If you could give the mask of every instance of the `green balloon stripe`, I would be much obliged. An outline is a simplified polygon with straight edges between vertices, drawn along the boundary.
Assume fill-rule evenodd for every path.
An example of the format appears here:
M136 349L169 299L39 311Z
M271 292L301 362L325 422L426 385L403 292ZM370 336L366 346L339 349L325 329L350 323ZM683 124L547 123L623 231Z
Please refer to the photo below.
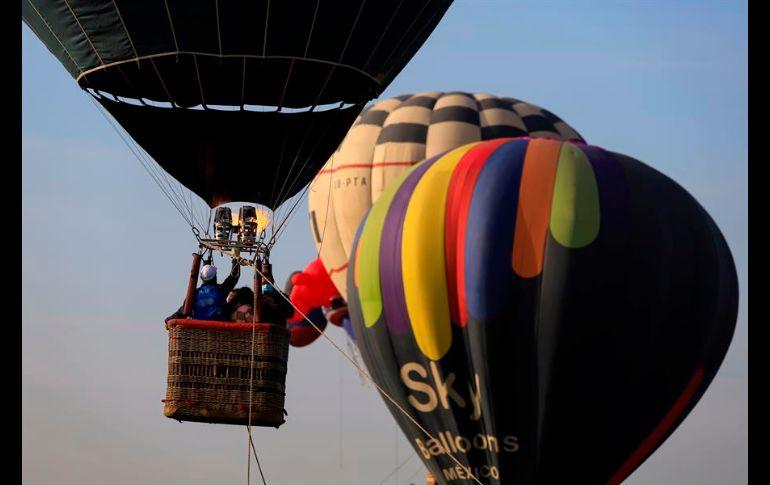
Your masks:
M600 211L598 187L592 166L588 158L579 147L571 144L565 144L561 152L557 169L552 202L550 225L550 231L555 240L563 246L570 248L580 248L589 244L598 236L600 225Z

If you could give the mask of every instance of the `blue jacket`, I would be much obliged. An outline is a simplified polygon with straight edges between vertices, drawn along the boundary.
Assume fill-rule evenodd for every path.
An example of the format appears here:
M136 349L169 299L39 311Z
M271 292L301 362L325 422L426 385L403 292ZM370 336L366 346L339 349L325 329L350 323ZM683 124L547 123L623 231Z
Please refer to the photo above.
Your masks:
M195 293L194 304L192 312L192 318L202 320L221 320L225 319L224 310L226 303L226 295L217 283L211 283L209 284L204 284L197 289Z
M219 285L214 282L205 283L198 288L194 295L194 303L191 317L195 319L228 321L230 312L227 307L226 298L228 294L232 291L237 283L240 276L240 266L235 262L232 267L230 275ZM184 303L175 313L165 319L166 323L167 321L174 319L187 317L183 313Z

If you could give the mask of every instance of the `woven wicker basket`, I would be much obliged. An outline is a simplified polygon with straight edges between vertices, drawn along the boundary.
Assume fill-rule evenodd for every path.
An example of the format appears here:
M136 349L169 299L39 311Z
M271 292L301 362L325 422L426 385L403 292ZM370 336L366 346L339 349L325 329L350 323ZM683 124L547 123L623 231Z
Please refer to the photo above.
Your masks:
M250 425L278 427L284 423L285 382L290 334L286 328L266 323L234 323L180 319L168 321L169 344L167 392L164 401L164 416L182 421L245 425L249 424L249 403L251 403ZM252 335L254 357L252 362Z

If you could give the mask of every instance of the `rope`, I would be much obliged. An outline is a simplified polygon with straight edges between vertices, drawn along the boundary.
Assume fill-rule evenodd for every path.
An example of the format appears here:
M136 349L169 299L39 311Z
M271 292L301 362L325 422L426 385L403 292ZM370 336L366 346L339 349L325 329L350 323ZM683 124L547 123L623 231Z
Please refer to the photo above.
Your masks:
M343 469L343 421L344 417L343 408L343 400L344 396L343 387L344 378L343 369L343 362L340 358L339 373L339 383L340 381L339 390L339 467Z
M222 250L201 240L201 245L219 253L223 256L227 256L238 261L245 266L250 266L271 286L278 291L275 291L294 308L319 334L322 337L339 353L349 361L359 372L362 375L371 382L384 397L427 437L436 441L440 442L391 396L385 391L381 385L346 352L341 348L327 335L303 312L293 304L293 302L264 275L254 262L245 259L239 256L233 256L229 254L225 254ZM485 485L471 473L470 467L465 466L447 449L445 449L446 454L458 465L462 467L468 474L471 479L480 485Z
M72 9L68 1L64 0L64 2L68 9L87 41L102 66L105 64L101 56L91 40L90 37L83 27L79 20L79 19Z
M315 24L319 7L320 5L320 0L317 0L316 6L314 12L313 19L311 23L311 27L309 32L305 50L303 56L306 58L309 50L310 43L314 29Z
M133 98L138 100L141 104L146 106L146 103L133 84L129 79L123 70L121 66L116 66L120 75L133 94Z
M380 44L388 31L392 23L400 9L401 5L402 5L404 0L400 0L400 1L392 15L389 20L387 25L382 34L375 45L372 49L369 57L366 62L361 69L365 70L368 66L377 50Z
M179 46L178 44L176 35L172 18L169 5L167 0L164 0L166 10L170 26L171 31L175 46L177 52L178 50L179 52Z
M332 181L331 174L330 174L329 188L327 194L327 200L325 212L324 225L321 236L321 240L317 251L316 258L317 260L319 258L325 239L325 233L328 221L329 210L331 198ZM331 173L334 171L334 160L337 152L336 151L332 153L331 160ZM277 240L278 232L273 225L273 234L272 239ZM301 196L302 198L306 194L312 184L312 180L305 189ZM287 222L291 215L291 211L287 216ZM279 229L280 231L280 224Z
M150 62L153 68L157 75L163 89L172 107L176 107L177 106L161 75L159 71L152 58L149 58Z
M256 450L253 443L252 437L253 436L249 435L249 440L251 448L253 452L258 469L259 472L263 483L263 485L267 485L257 454Z
M298 179L318 145L313 150L305 160L300 170L294 178L293 182L289 187L289 191L285 192L286 185L292 175L295 166L301 154L310 132L315 122L315 117L309 121L309 122L301 142L297 150L291 165L285 177L278 193L273 200L271 196L270 206L272 207L280 201L284 193L289 193ZM330 125L327 125L327 127L319 138L319 144Z
M256 325L252 325L252 336L249 371L249 405L247 427L248 438L247 447L247 485L250 485L251 455L251 451L250 447L253 443L251 429L253 396L253 371L255 348ZM254 295L254 306L252 311L254 314L253 322L256 323L257 295L257 288L255 288Z
M174 179L171 180L164 170L146 154L142 148L130 137L122 137L126 144L134 147L132 151L136 157L137 153L144 161L143 167L154 174L154 178L158 181L162 179L166 186L168 192L174 196L178 206L180 206L185 209L189 215L188 222L191 226L200 228L203 231L203 225L197 214L194 213L192 200L191 196L192 192L186 189L180 183ZM190 198L189 206L184 195L186 190ZM119 130L114 124L113 125L114 129ZM173 184L176 183L176 188Z
M205 100L202 82L200 75L197 61L197 57L194 55L192 55L195 69L197 84L198 84L201 101L201 105L202 105L204 109L207 108Z
M126 35L130 45L133 51L135 56L138 57L139 55L136 49L132 39L126 25L121 13L115 1L116 0L112 0L113 5ZM139 61L137 61L137 65L139 65Z
M140 154L134 149L115 124L104 112L90 94L88 97L102 115L122 140L142 166L159 187L161 191L171 203L173 207L177 210L182 217L191 227L195 227L193 220L181 209L179 200L175 199L163 185L158 177L150 167L152 165L147 163ZM174 195L178 198L178 193Z
M132 138L124 136L122 131L105 112L103 108L94 101L93 96L88 97L102 115L109 123L125 144L158 186L166 197L180 214L188 225L200 228L203 232L208 233L208 225L204 226L203 221L207 220L204 213L198 214L193 210L195 205L192 200L192 191L183 187L178 181L174 180L176 188L165 172L148 156L144 152ZM212 214L209 210L209 223Z
M85 70L81 70L81 74L76 79L77 83L83 77L94 72L106 69L118 65L145 60L171 56L190 55L195 55L203 57L214 57L223 59L230 58L250 58L264 60L295 60L332 66L350 70L368 79L379 87L382 85L382 81L365 71L352 65L346 64L325 59L310 58L298 56L282 55L234 54L221 54L209 52L186 50L180 50L177 46L177 50L143 55L133 58L110 62L103 65Z
M310 110L311 112L315 109L323 94L337 66L343 66L342 61L344 57L366 3L366 0L363 0L357 14L337 62L333 64L325 81L320 90L318 95ZM290 185L287 193L291 193L296 183L306 167L308 162L320 144L320 139L322 140L331 125L330 123L321 135L319 141L306 158L296 176ZM308 129L300 147L279 192L276 202L281 199L281 197L284 193L284 189L304 146L307 137ZM289 217L293 208L286 217ZM308 38L308 45L309 47L310 38ZM288 74L291 75L291 68ZM339 114L340 108L336 114ZM288 76L287 78L287 86L288 84Z
M251 455L253 451L254 456L263 484L266 485L266 481L258 457L253 441L252 426L253 386L253 370L255 350L256 325L252 325L252 339L249 374L249 407L247 427L248 440L247 445L247 485L250 485ZM256 300L256 291L254 297Z
M380 481L379 484L380 485L384 484L388 479L396 473L404 466L413 458L416 456L413 452L394 469L394 470Z
M223 53L222 46L221 34L220 21L219 10L218 6L219 0L215 0L215 11L216 15L217 33L219 52L220 57ZM221 58L220 61L221 63Z
M78 64L69 51L56 34L46 19L42 15L35 5L30 1L32 0L27 0L30 6L34 9L38 16L43 22L48 29L51 34L59 44L64 51L70 59L80 72L80 76L78 76L78 79L85 74L82 67ZM26 24L34 31L29 23Z
M393 64L391 70L386 73L386 77L390 75L396 69L401 65L404 59L410 51L412 45L419 41L421 35L416 35L408 45L406 49L403 50L401 55L398 59L397 63ZM439 14L439 10L435 10L430 16L427 21L424 21L421 28L419 29L418 33L421 33L431 25L433 19ZM415 19L415 22L425 9L424 6L420 13ZM395 49L391 54L388 60L396 53ZM411 31L411 25L409 29ZM399 42L403 42L403 39Z
M243 111L244 109L245 92L246 70L246 59L244 56L243 61L242 73L241 92L241 97L240 110Z
M262 57L265 58L266 54L266 50L268 30L268 26L270 6L270 0L267 0L266 4L265 23L263 41Z
M292 58L289 68L283 90L277 106L277 111L281 112L283 105L284 100L287 92L290 79L293 69L295 62Z
M413 28L420 18L427 7L431 2L431 0L427 0L417 15L414 16L412 21L397 44L393 48L390 54L382 63L383 66L387 65L389 62L398 51L398 49L409 34ZM406 52L403 52L401 58L403 58L406 54Z
M312 159L322 140L331 126L329 122L313 148L305 159L304 163L303 163L286 192L283 192L291 174L302 149L307 138L307 132L300 147L284 182L277 198L276 197L276 202L281 199L282 196L291 192L295 187L301 175L307 167L308 162ZM335 112L335 117L340 115L341 109ZM312 120L311 126L316 121ZM363 108L362 103L358 107ZM307 192L307 186L304 191Z
M252 329L251 350L249 372L249 405L247 427L248 440L247 445L247 485L250 485L251 455L252 450L262 479L263 485L267 485L258 457L253 441L252 428L253 387L253 371L255 348L258 298L259 290L256 286L260 282L255 276L254 281L255 286L254 293L253 310ZM254 260L256 262L257 255L255 255ZM256 265L253 267L256 269Z
M275 244L282 230L286 227L288 222L294 214L300 202L302 202L307 194L309 185L305 187L300 194L297 195L295 201L292 205L287 214L281 218L278 228L274 230L270 240L268 244L271 248Z
M426 436L438 442L440 442L413 417L393 398L383 389L381 385L374 380L371 375L358 365L352 357L351 357L342 349L298 308L279 290L268 280L269 284L275 288L280 295L309 323L313 326L315 330L341 354L378 389L381 394L383 395L410 421ZM465 470L466 470L470 478L480 485L484 485L481 481L472 474L469 467L464 466L450 451L444 450L451 459ZM254 269L264 278L262 272L254 265Z
M395 470L396 474L396 485L398 484L398 472L399 468L398 464L399 456L399 429L397 423L394 423L394 428L395 434L394 432L395 444L395 462L396 466Z
M277 181L280 176L284 158L286 143L288 136L288 129L284 129L283 138L281 152L273 181L270 198L269 199L270 203L270 207L273 207L275 199L274 198ZM273 223L277 215L274 210L274 214Z
M352 26L337 63L333 65L311 109L311 112L320 100L338 64L340 66L343 59L361 15L367 0L363 0L355 18ZM378 84L382 84L379 81Z
M334 159L337 152L335 150L331 157L331 165L330 167L331 171L329 174L329 186L327 194L327 199L325 211L324 225L322 230L321 237L316 257L318 259L321 253L325 239L325 233L328 223L330 203L331 199L332 183L332 176L334 168Z
M406 479L406 482L410 482L413 477L423 469L421 466L417 466L419 467Z

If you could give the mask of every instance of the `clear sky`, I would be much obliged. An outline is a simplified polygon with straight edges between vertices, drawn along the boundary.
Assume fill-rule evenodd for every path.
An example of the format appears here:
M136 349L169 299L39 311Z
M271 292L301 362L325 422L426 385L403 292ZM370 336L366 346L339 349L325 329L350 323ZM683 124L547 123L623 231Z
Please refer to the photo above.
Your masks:
M167 337L162 321L183 299L190 254L196 249L188 228L84 93L25 26L22 33L22 158L23 477L26 484L179 484L244 483L246 460L246 434L242 428L174 422L163 417L161 401L165 391ZM514 97L546 107L574 126L590 143L633 156L661 170L689 190L713 216L732 249L738 269L741 296L738 326L728 357L704 398L673 436L626 482L632 484L730 485L747 483L747 338L747 161L748 157L747 6L745 1L694 0L584 1L457 0L431 38L382 96L429 90L481 91ZM309 347L292 350L287 385L288 422L279 430L255 429L256 443L269 484L377 484L412 453L372 386L362 386L356 372L321 339ZM315 256L304 205L272 255L278 282ZM424 483L418 459L412 458L384 484ZM343 332L335 328L329 334L344 346Z

